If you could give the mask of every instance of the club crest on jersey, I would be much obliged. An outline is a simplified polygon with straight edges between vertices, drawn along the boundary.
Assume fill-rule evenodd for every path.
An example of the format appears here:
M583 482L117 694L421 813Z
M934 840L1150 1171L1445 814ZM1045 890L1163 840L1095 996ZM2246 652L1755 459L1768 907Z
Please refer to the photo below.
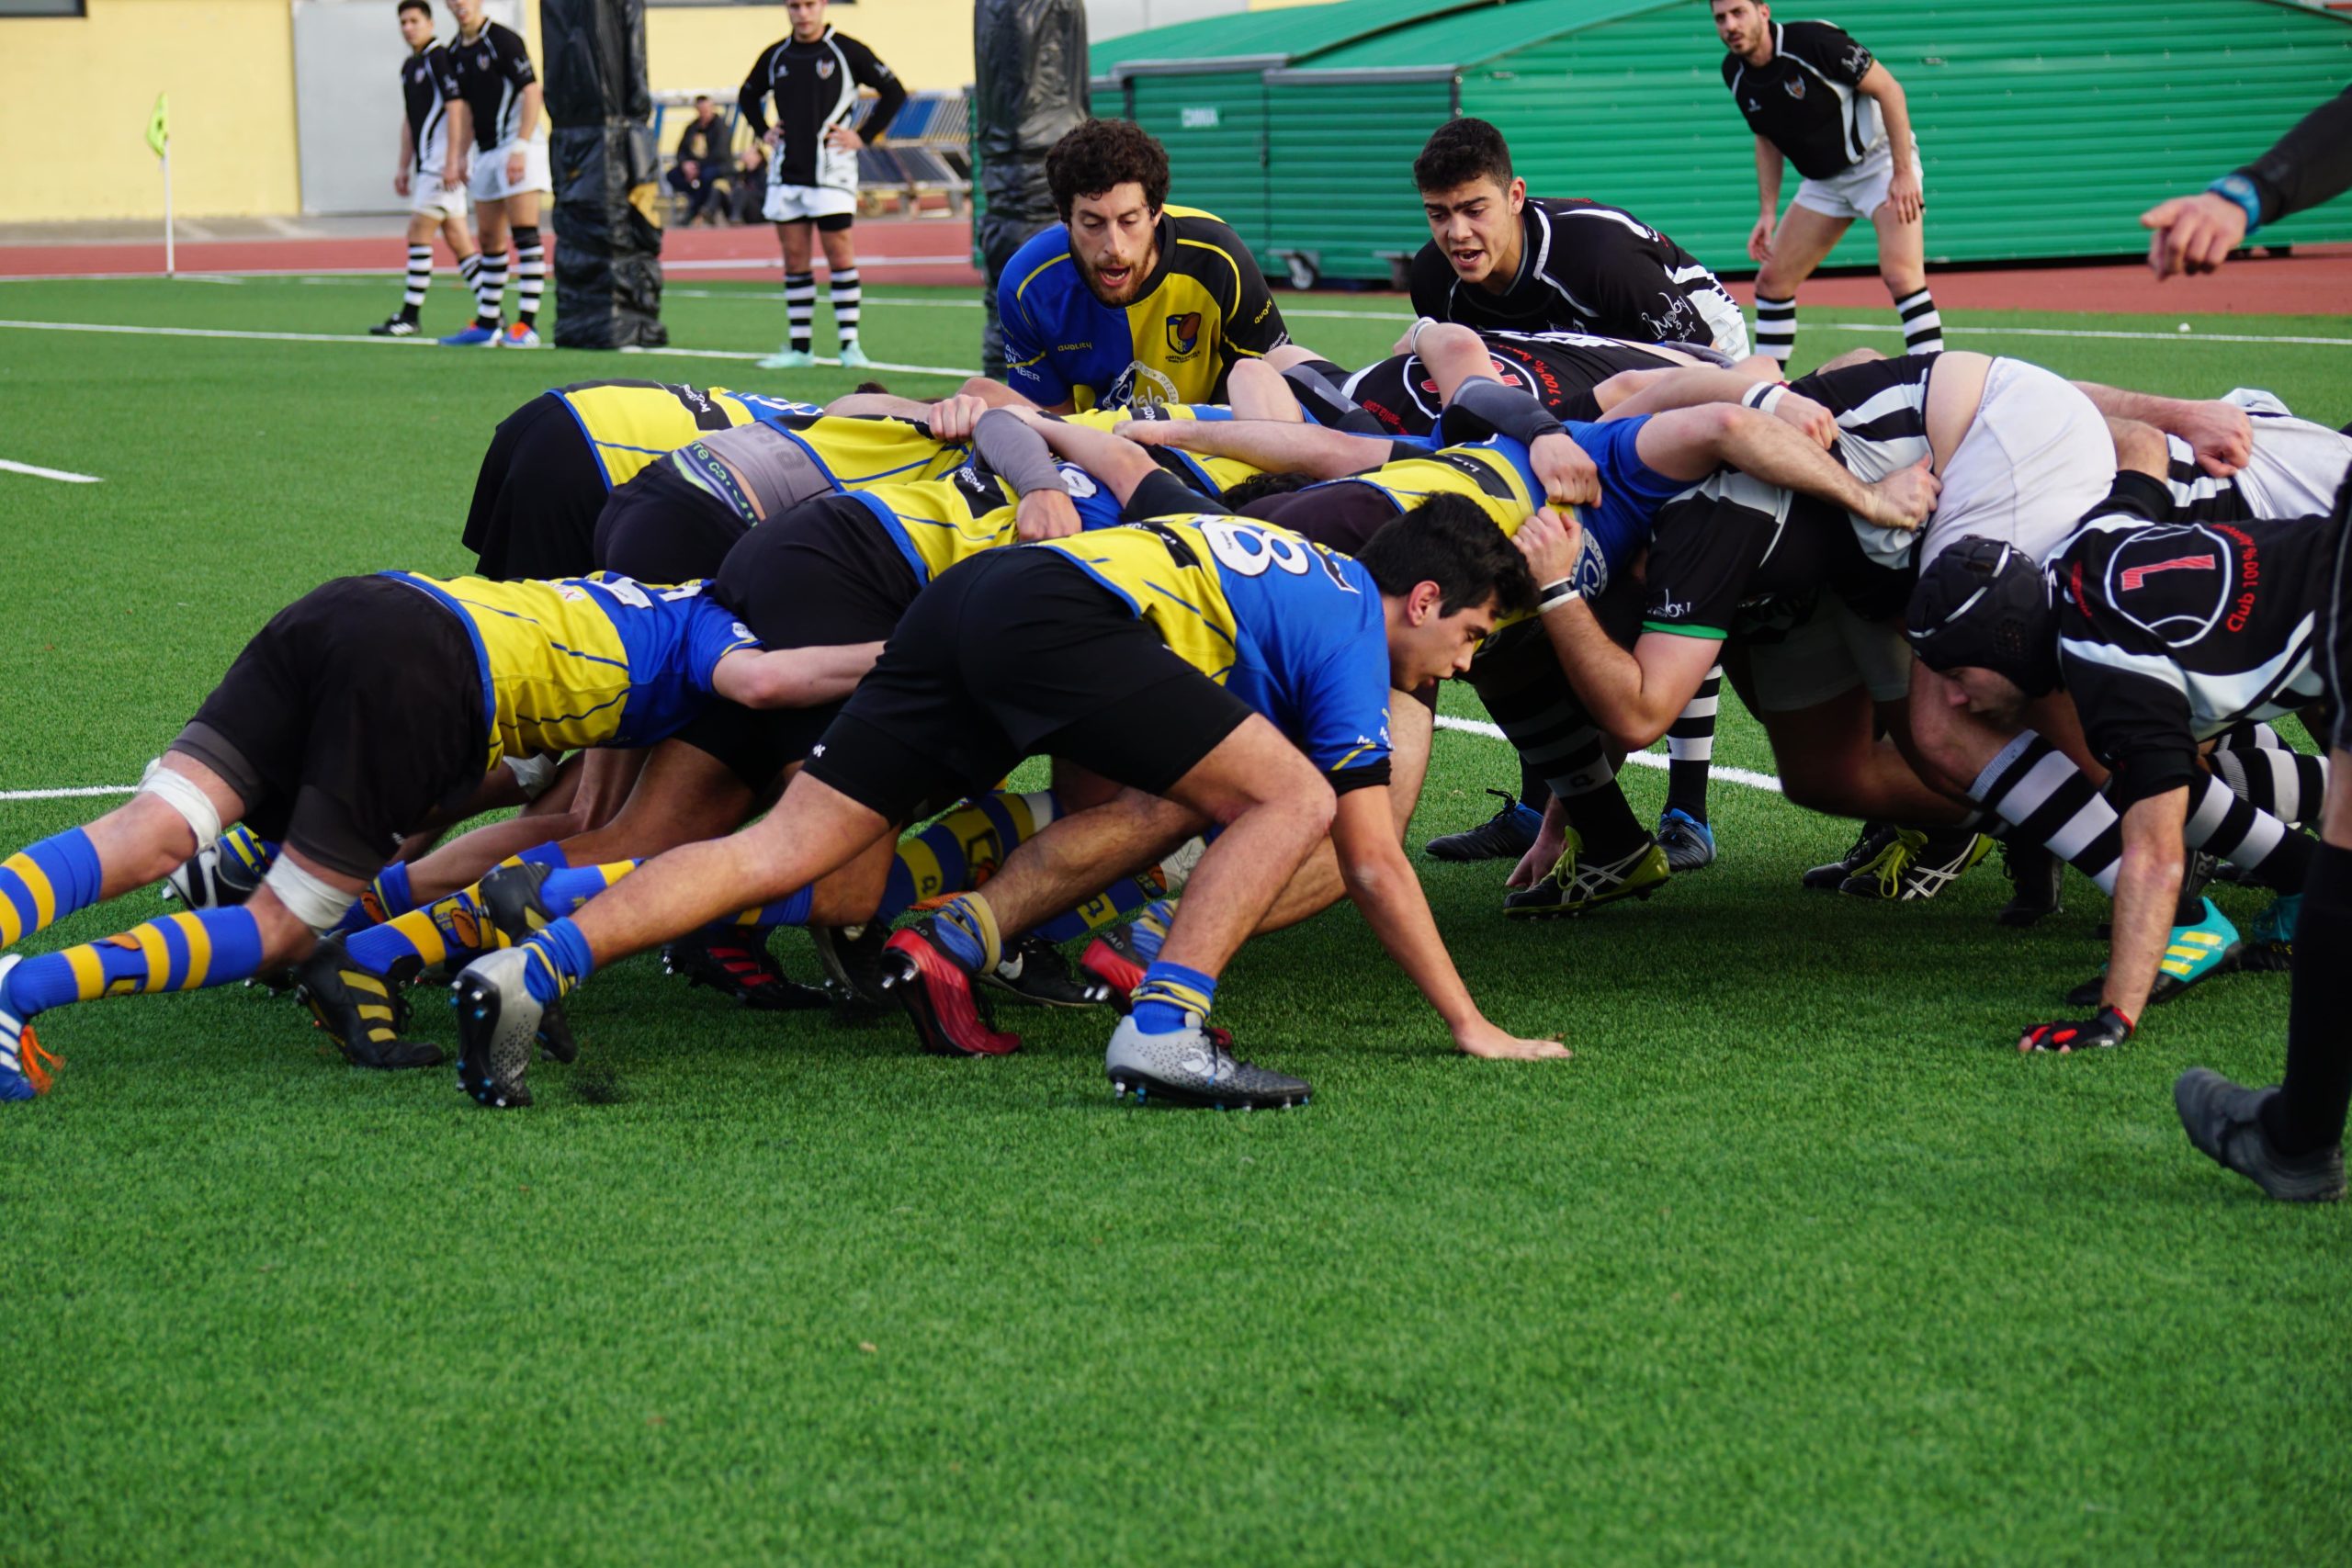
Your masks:
M1170 351L1180 357L1191 355L1197 346L1203 321L1202 314L1196 311L1170 314L1165 322L1166 339Z
M835 65L833 60L829 57L821 57L816 62L815 70L820 80L829 80L834 73Z
M1801 101L1806 96L1806 82L1801 75L1792 75L1784 81L1784 89L1792 99Z
M2251 570L2241 583L2230 568L2234 552L2227 541L2205 526L2151 526L2138 531L2108 562L2105 589L2108 601L2122 616L2170 645L2182 646L2204 637L2233 610L2233 592L2256 586ZM2251 607L2252 594L2248 591L2239 615ZM2246 564L2254 565L2249 540Z

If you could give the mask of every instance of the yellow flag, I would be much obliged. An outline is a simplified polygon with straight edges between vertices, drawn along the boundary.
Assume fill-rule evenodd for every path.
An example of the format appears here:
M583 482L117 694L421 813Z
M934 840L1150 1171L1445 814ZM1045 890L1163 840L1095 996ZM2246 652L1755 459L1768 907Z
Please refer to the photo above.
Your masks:
M146 140L153 152L159 157L164 155L169 134L166 94L159 94L154 105L146 133Z

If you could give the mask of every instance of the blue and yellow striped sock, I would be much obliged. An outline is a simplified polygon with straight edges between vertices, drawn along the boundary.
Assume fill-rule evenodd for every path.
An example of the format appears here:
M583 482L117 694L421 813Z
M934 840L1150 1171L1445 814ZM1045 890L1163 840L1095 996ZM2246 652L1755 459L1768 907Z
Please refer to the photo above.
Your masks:
M1058 943L1103 929L1142 909L1157 896L1157 890L1134 878L1123 878L1094 897L1035 927L1032 933L1052 942Z
M1187 1012L1205 1019L1213 1005L1217 981L1213 977L1183 966L1164 962L1153 962L1133 994L1132 1018L1140 1032L1150 1034L1172 1033L1184 1028Z
M233 908L175 914L92 943L35 957L15 967L5 983L7 1009L20 1018L28 1018L49 1009L109 996L199 988L249 978L262 967L263 945L257 922L246 908Z
M921 902L980 886L1017 845L1036 835L1059 814L1057 800L1050 790L1026 794L999 793L958 806L918 834L902 840L889 874L876 919L886 923Z
M356 966L382 977L405 960L414 957L423 968L440 964L451 957L505 947L506 940L482 914L478 902L479 883L352 934L345 952ZM502 866L529 863L555 865L560 875L569 863L560 847L548 842L501 862Z
M96 851L84 829L77 827L36 843L0 863L0 948L5 948L97 901L103 875Z
M553 1002L582 982L594 969L594 958L580 930L567 918L556 921L518 944L529 961L526 967L526 986L532 998L542 1005Z
M567 868L551 871L540 886L541 899L560 915L568 915L636 869L642 863L631 860L577 869Z
M1172 923L1176 899L1161 898L1148 905L1134 922L1130 939L1134 951L1148 963L1157 958Z
M721 929L748 927L767 928L777 926L806 926L813 902L813 886L802 888L782 899L741 913L730 921L720 923Z
M967 893L955 898L936 910L933 933L939 945L969 972L980 973L993 968L1001 959L1001 938L993 911L981 896Z

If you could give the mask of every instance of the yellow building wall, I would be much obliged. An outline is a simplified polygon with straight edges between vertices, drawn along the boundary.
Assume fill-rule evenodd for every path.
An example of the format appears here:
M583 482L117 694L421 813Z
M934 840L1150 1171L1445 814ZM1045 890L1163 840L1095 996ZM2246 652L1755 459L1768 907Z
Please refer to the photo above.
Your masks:
M0 221L161 216L162 186L159 164L143 139L156 93L169 94L176 211L190 216L298 212L300 207L290 10L285 0L89 0L84 18L0 18L0 148L7 151L8 174L0 180Z
M84 18L0 18L0 147L8 152L8 175L0 181L0 222L161 217L161 171L143 137L157 92L170 96L176 213L189 218L296 214L300 209L291 14L288 0L89 0ZM648 6L648 70L655 90L728 89L739 83L762 49L789 30L785 6ZM911 89L954 90L973 78L969 0L863 0L831 11L835 26L872 46ZM543 59L537 0L525 0L523 30L535 59ZM455 32L445 7L435 8L444 37Z

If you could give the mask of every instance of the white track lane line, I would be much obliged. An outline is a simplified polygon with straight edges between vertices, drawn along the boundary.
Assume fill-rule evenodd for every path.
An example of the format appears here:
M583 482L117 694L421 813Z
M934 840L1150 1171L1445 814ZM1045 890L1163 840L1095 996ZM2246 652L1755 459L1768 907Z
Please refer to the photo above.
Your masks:
M0 802L25 801L75 797L125 795L135 793L135 786L95 786L24 790L0 790ZM1715 763L1711 770L1710 778L1776 793L1781 792L1781 782L1774 776ZM1498 740L1504 739L1503 732L1493 723L1439 715L1434 721L1437 728ZM1668 766L1668 757L1643 752L1630 754L1627 761L1661 770Z
M62 482L85 484L104 482L101 477L50 468L0 458L0 471L12 472Z

